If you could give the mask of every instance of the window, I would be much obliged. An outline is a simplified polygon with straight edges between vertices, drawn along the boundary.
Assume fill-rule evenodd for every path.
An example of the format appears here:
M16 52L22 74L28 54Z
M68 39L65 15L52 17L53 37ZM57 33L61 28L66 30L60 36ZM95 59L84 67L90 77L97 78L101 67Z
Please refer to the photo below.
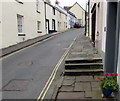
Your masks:
M61 11L60 13L60 19L61 17Z
M67 14L66 16L66 21L67 19Z
M56 20L52 19L52 29L55 30L55 21Z
M18 33L23 33L23 16L19 15L17 15L17 19L18 27Z
M38 33L42 33L41 30L40 25L41 27L41 22L39 21L37 21L37 31Z
M36 0L36 10L39 14L40 12L39 0Z
M53 15L55 15L55 8L53 8Z
M60 25L59 24L59 20L58 23L58 28Z

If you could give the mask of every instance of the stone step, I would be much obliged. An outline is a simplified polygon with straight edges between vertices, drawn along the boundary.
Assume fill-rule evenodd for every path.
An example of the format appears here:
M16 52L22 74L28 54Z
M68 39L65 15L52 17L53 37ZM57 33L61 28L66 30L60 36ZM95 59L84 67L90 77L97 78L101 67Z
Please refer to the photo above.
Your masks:
M65 62L65 64L74 63L102 63L102 58L88 58L90 59L86 58L69 58L71 59L66 59Z
M91 69L87 69L83 70L65 70L64 75L67 76L74 76L87 75L102 75L103 73L103 69L97 69L89 70Z
M77 63L79 64L74 63L72 64L65 64L65 69L100 69L98 68L102 69L103 68L103 64L101 63Z

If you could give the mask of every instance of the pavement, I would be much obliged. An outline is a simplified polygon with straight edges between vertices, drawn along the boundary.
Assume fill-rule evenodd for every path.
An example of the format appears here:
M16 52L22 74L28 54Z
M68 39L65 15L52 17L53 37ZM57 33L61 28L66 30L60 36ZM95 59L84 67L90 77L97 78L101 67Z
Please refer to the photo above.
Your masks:
M82 33L84 33L84 29L79 29L75 30L69 30L61 34L58 34L45 41L43 41L39 42L32 46L28 47L23 50L19 51L18 52L6 57L1 60L2 62L2 95L3 99L37 99L40 94L45 86L45 85L59 60L64 53L73 41L74 38ZM47 98L45 99L50 99L50 97L53 93L54 83L55 85L58 79L59 79L59 75L56 75L56 77L53 82L52 84L53 84L49 89L47 94L46 95ZM62 72L62 67L58 69L58 73L56 74L61 74Z
M0 49L0 58L2 58L9 55L9 54L12 55L10 54L20 50L35 44L41 41L45 40L58 34L64 33L64 32L68 31L68 30L65 31L59 32L55 32L50 34L46 34L32 39L29 39L19 43L13 45L2 49ZM74 29L70 29L69 31L72 30ZM2 52L1 53L1 51L2 51Z
M102 94L101 90L99 86L99 80L97 78L98 76L102 76L102 72L101 74L95 74L95 72L87 74L83 75L85 74L74 75L77 72L72 73L72 75L66 74L66 70L65 68L63 76L61 76L60 82L58 88L58 90L55 97L56 101L63 101L64 99L67 100L72 101L76 100L81 101L85 101L83 100L90 101L96 100L103 101L105 100L110 101L116 101L116 94L113 93L111 97L106 99L107 98L102 98ZM98 52L93 46L89 38L82 34L78 36L73 45L66 59L67 60L74 60L72 61L78 60L76 61L83 59L83 60L96 59L101 59L101 57ZM73 69L71 65L72 70L70 71L75 71L74 68ZM84 68L82 68L82 71L87 70ZM75 70L78 71L78 70L79 69Z

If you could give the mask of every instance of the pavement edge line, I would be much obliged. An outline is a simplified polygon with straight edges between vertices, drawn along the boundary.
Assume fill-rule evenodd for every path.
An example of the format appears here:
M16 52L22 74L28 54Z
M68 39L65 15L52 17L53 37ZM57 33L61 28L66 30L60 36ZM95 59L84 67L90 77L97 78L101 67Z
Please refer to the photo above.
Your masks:
M32 47L36 45L40 44L48 40L53 38L54 37L56 36L52 36L39 42L33 44L27 47L21 49L17 51L5 56L1 58L0 59L1 60L6 59L6 58L18 53L22 51Z

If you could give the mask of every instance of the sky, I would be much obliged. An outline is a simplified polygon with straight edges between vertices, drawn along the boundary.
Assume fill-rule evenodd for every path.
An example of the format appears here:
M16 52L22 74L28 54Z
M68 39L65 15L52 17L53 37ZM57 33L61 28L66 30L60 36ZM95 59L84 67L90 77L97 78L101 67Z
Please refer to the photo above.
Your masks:
M76 2L77 2L85 9L86 8L85 5L87 2L87 0L58 0L60 3L59 5L62 7L67 6L71 6ZM50 0L52 4L56 4L55 3L56 0Z

